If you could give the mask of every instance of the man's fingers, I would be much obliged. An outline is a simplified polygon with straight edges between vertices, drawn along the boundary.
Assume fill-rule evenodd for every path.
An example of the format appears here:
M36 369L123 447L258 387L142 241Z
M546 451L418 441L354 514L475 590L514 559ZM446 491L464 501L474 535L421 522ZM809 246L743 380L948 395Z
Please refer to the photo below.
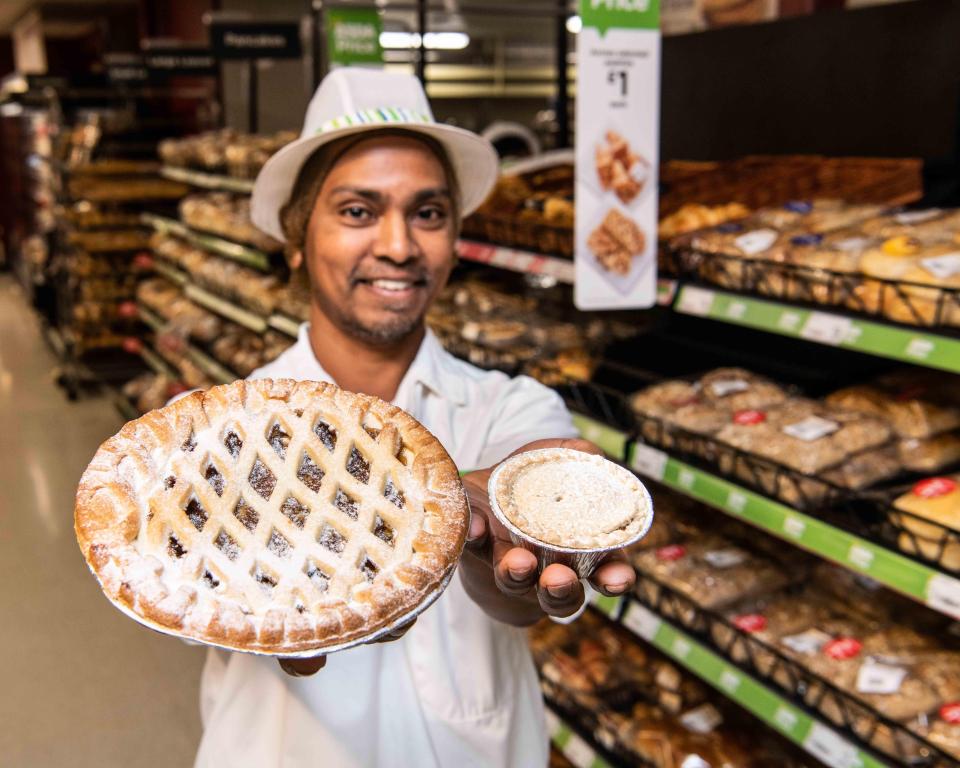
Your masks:
M583 586L572 569L558 563L554 563L546 568L542 573L539 580L537 593L541 608L549 615L557 617L565 617L574 613L582 605L584 598Z
M399 639L405 635L416 622L416 617L413 620L399 627L376 640L377 643L390 642Z
M326 656L322 655L306 659L279 659L279 665L284 672L293 677L307 677L313 675L325 666L326 662Z
M621 555L608 560L595 569L589 580L593 587L606 596L617 596L622 595L633 589L636 582L636 574L632 565Z
M537 570L538 564L536 556L531 552L521 547L517 547L508 540L495 538L493 545L493 556L495 581L500 591L509 596L518 597L525 595L533 588L537 580Z

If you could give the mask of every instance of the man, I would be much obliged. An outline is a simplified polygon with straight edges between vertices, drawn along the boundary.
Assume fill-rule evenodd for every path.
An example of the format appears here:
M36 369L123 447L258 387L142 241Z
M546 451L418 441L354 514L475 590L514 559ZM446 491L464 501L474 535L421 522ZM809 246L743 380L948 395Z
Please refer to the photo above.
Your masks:
M252 377L330 380L347 389L373 394L404 408L433 431L463 471L490 467L521 447L562 444L587 450L597 449L574 438L573 423L557 395L530 379L480 370L448 355L424 325L425 312L452 272L460 217L480 204L496 178L497 158L487 142L472 133L434 123L422 88L415 78L368 70L340 69L324 79L308 110L302 136L271 159L256 182L252 203L253 220L265 231L286 241L291 269L306 271L311 293L310 323L301 327L297 344ZM583 603L583 588L572 571L556 563L539 573L535 555L513 546L488 509L486 491L489 468L464 477L472 509L467 548L457 574L442 597L391 642L365 645L324 658L276 663L252 655L210 652L201 685L204 731L197 766L417 766L546 766L547 748L541 697L523 629L545 615L568 616ZM633 586L633 569L619 557L600 566L590 580L606 594L621 594Z

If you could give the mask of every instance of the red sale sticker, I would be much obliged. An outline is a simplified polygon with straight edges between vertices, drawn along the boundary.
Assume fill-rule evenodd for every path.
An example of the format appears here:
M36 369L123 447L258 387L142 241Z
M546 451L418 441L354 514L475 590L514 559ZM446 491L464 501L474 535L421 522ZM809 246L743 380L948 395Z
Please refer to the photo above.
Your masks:
M743 410L735 413L733 419L734 423L741 425L754 425L762 423L766 420L766 412L755 410Z
M824 646L824 653L832 659L841 660L847 660L856 657L862 649L862 644L859 640L852 638L844 637L835 639Z
M140 339L132 337L126 337L122 343L122 348L127 352L131 354L139 354L142 349L142 343Z
M942 706L939 711L940 718L946 722L952 724L960 724L960 702L952 702Z
M733 620L733 624L739 629L744 632L751 633L761 631L767 627L767 620L763 615L757 614L744 614L736 616Z
M913 488L913 494L925 499L935 498L946 495L953 492L957 489L957 484L953 479L942 477L934 477L918 482Z
M676 561L684 557L686 553L685 547L682 545L671 545L657 549L656 556L658 560L669 562Z
M117 310L120 317L127 318L132 318L137 316L137 306L135 302L129 301L125 301L119 305Z

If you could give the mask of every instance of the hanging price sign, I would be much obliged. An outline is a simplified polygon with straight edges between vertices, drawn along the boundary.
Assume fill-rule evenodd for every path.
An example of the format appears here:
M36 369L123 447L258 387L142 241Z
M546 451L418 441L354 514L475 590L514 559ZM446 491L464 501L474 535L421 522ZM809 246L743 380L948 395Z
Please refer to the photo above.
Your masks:
M575 304L582 309L653 307L657 298L656 256L657 242L660 58L659 0L580 0L582 27L578 42L577 139L576 143Z

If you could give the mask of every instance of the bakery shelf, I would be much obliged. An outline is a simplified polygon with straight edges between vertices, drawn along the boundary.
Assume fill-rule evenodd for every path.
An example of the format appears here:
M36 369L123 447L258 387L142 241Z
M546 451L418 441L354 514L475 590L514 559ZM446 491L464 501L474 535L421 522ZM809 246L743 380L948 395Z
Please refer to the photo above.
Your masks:
M579 413L574 413L574 422L583 437L594 442L611 456L624 462L640 476L656 481L733 517L749 523L772 535L846 568L866 575L886 586L951 617L960 618L960 579L893 551L875 542L854 534L673 457L664 451L631 439L627 433Z
M810 734L808 727L825 727L837 737L903 764L920 765L939 768L956 765L956 761L901 723L891 719L780 652L777 648L738 628L734 621L699 606L692 600L646 574L640 573L636 594L625 600L619 617L622 624L661 650L669 654L762 719L804 746ZM796 718L796 729L791 733L780 728L783 707ZM807 750L829 764L835 764L816 751ZM812 725L801 726L804 718Z
M165 376L175 381L180 381L180 373L154 350L144 343L139 352L140 356L144 361L153 371L159 375Z
M181 287L185 286L189 281L188 275L163 261L156 259L152 259L151 268L158 274L162 276L174 284Z
M285 334L295 339L298 337L301 321L279 313L271 315L266 321L269 327Z
M262 316L241 307L226 299L196 285L188 282L183 286L184 294L198 304L256 333L263 333L268 327L267 319Z
M206 189L236 192L244 194L253 193L254 180L243 179L222 175L207 173L179 167L165 165L161 167L160 174L166 178Z
M145 213L140 216L144 224L163 234L173 235L186 241L197 247L253 268L266 272L270 270L270 258L265 252L223 238L193 230L177 220L149 213Z
M574 279L574 265L572 261L537 253L494 244L461 238L458 242L458 254L463 259L526 274L550 277L561 283L573 284Z
M189 360L214 381L220 384L227 384L242 378L212 357L189 342L184 342L184 353ZM141 320L156 333L162 333L166 325L166 321L158 315L142 305L138 305L137 309Z
M676 312L738 325L809 341L951 372L960 373L960 340L914 327L890 325L841 314L740 295L727 291L684 283L679 290L672 307Z

